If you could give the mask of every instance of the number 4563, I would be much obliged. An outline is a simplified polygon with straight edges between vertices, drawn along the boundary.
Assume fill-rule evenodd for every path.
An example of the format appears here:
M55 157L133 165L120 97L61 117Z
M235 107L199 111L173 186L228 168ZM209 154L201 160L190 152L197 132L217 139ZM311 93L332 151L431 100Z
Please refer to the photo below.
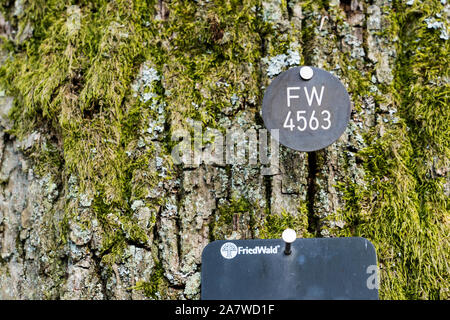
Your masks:
M306 116L306 110L301 110L296 113L296 125L294 125L294 121L291 117L291 111L289 111L284 122L283 127L291 130L292 132L296 127L299 131L303 131L308 128L314 131L319 129L319 127L324 130L330 129L331 123L330 119L331 117L330 112L324 109L320 114L321 121L316 117L315 110L313 110L309 120Z

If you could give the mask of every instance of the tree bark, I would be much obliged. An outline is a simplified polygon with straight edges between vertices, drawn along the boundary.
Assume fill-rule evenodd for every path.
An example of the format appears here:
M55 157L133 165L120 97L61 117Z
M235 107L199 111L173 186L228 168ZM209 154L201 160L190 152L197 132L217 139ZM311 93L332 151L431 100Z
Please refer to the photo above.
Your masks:
M449 299L448 197L450 193L449 164L449 59L448 26L449 6L446 1L331 0L327 1L124 1L73 1L71 6L60 0L28 2L3 0L0 27L2 33L0 107L0 299L199 299L202 249L211 241L221 239L278 238L287 226L295 229L299 237L364 236L375 244L381 274L381 299ZM279 170L265 175L263 164L176 164L173 159L174 133L181 128L199 136L204 147L213 129L224 134L229 129L257 130L265 128L260 113L265 88L281 72L298 65L310 65L330 71L345 84L353 102L349 127L337 142L318 152L299 152L280 146Z

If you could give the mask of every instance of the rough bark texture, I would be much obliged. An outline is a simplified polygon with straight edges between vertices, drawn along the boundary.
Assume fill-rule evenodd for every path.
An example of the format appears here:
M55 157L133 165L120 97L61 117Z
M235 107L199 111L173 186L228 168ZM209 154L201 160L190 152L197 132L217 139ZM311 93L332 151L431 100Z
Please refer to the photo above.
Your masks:
M215 239L278 238L285 227L295 228L301 237L363 236L375 243L381 275L381 299L449 299L449 228L448 197L450 193L449 162L449 62L448 21L450 9L446 1L331 0L327 1L272 0L218 1L117 1L0 0L0 32L2 36L0 108L0 299L136 299L199 298L201 253L205 245ZM351 96L353 109L349 126L341 138L326 149L306 154L280 147L279 173L262 175L263 165L174 165L171 152L176 143L170 139L178 128L202 135L205 145L211 130L264 128L260 114L264 89L275 75L296 65L311 65L331 71L346 85Z

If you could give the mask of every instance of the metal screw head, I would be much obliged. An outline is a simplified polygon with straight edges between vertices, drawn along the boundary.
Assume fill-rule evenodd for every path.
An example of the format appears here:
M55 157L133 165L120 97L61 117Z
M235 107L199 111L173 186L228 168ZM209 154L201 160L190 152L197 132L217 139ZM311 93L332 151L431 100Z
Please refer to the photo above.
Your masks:
M300 75L303 80L309 80L313 77L314 73L312 68L308 66L305 66L300 68Z
M295 230L291 229L287 228L289 229L284 230L282 234L282 239L287 243L293 243L296 239L296 234Z

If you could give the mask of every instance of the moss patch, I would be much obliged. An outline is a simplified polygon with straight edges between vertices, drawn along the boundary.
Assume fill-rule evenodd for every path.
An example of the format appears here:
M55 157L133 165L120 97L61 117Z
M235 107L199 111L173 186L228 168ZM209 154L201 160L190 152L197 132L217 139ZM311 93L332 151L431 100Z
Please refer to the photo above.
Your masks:
M216 212L216 216L211 225L211 240L218 240L225 239L231 235L233 231L254 233L254 206L249 201L244 198L234 199L233 197L230 202L219 206ZM245 226L245 230L241 230L239 229Z
M306 231L308 226L307 211L306 205L299 210L305 214L294 215L284 210L281 212L281 216L277 215L268 215L266 218L260 234L261 238L266 239L277 239L281 238L282 233L286 228L290 228L295 230L297 234L297 237L307 238L312 236Z
M335 215L348 224L338 235L345 236L362 236L371 240L376 247L381 271L381 298L396 299L448 299L449 276L448 271L449 250L448 199L444 192L444 178L440 172L447 167L450 153L448 134L450 125L448 108L449 84L442 79L448 76L449 42L439 37L440 33L429 27L428 19L442 15L442 4L438 1L417 2L411 7L399 2L395 4L395 11L391 15L391 36L399 36L394 82L391 87L383 88L384 92L391 93L400 118L397 124L383 124L385 132L379 137L379 126L364 137L368 147L359 152L366 174L366 187L350 182L338 186L344 193L345 209Z
M142 280L137 282L135 286L130 289L134 290L139 291L143 293L147 297L153 299L160 299L167 289L167 284L164 278L164 270L161 264L159 262L155 267L153 271L149 280L147 281Z

